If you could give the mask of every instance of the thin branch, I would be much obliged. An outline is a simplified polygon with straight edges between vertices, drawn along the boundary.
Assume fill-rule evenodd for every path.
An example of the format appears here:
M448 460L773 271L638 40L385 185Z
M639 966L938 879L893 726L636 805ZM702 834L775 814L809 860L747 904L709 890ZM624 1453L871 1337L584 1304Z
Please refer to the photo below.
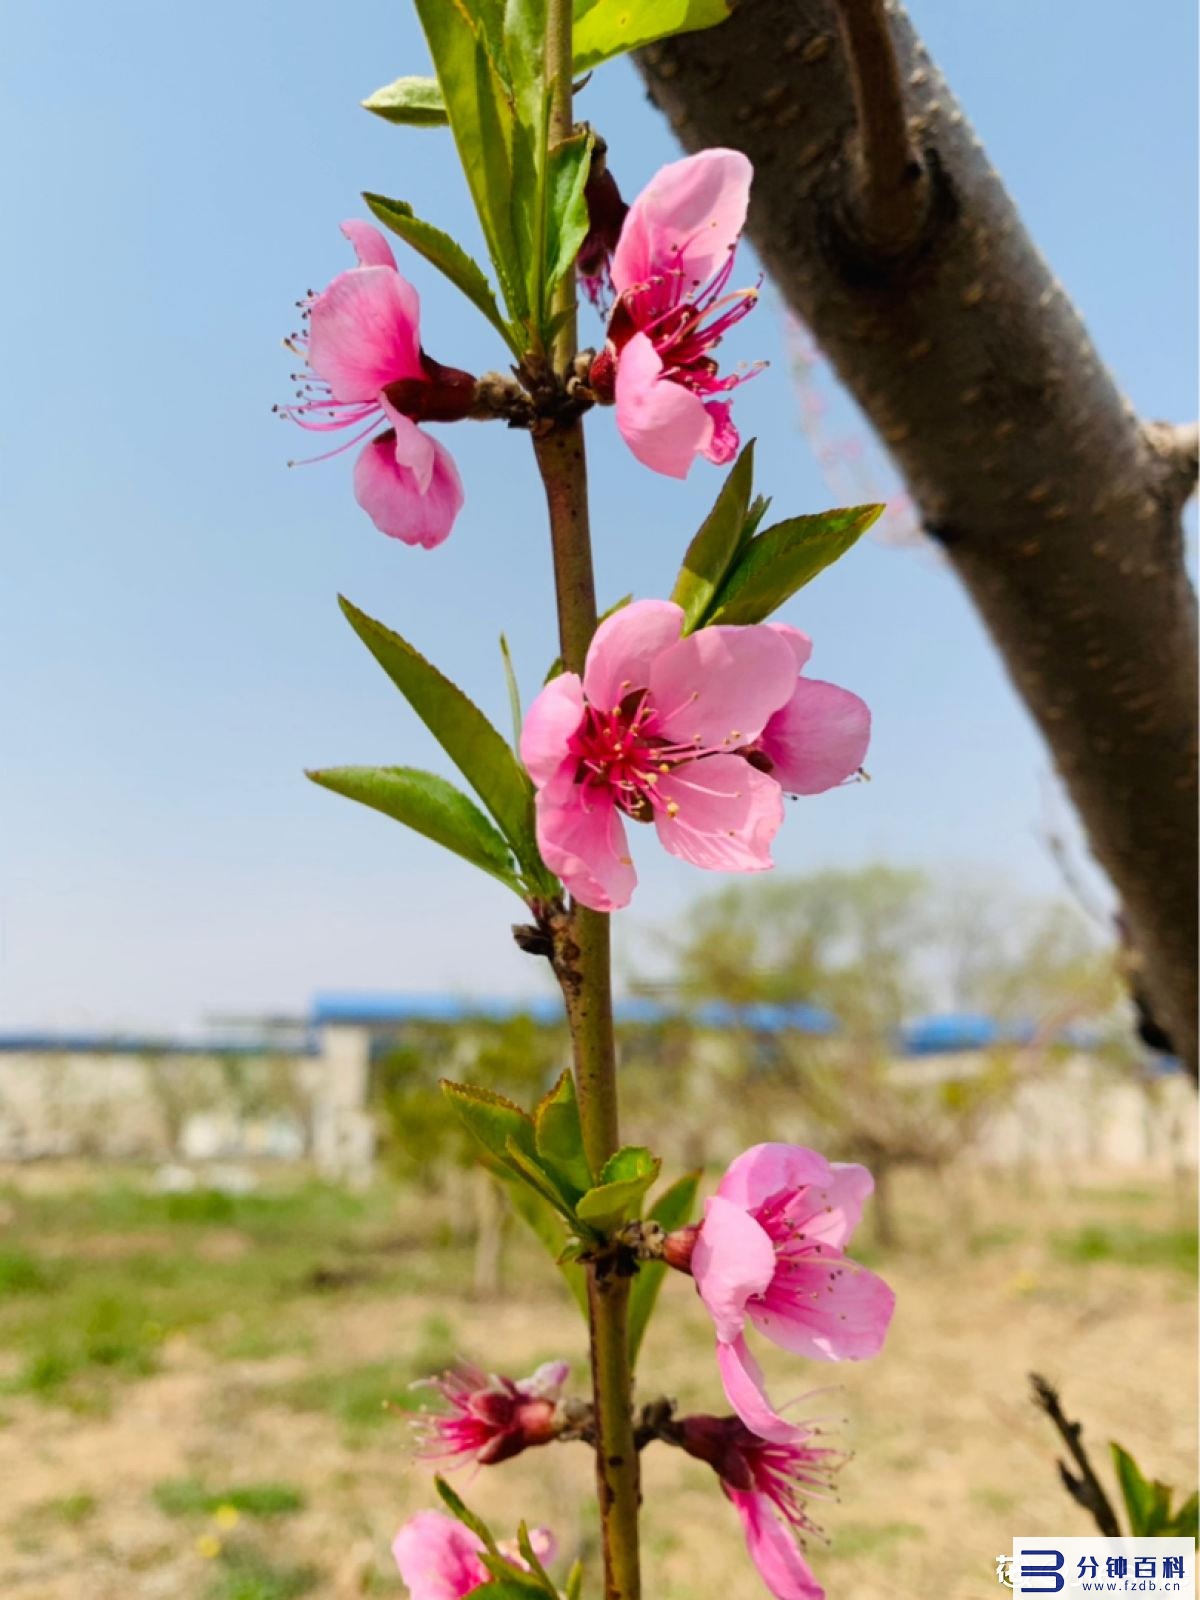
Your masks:
M1064 1484L1074 1500L1090 1513L1101 1534L1107 1537L1120 1537L1122 1531L1115 1513L1082 1444L1082 1424L1068 1420L1062 1409L1057 1390L1042 1376L1031 1372L1030 1377L1034 1402L1048 1417L1057 1430L1078 1470L1077 1478L1060 1459L1058 1468Z
M928 212L928 185L923 166L910 140L899 69L883 0L835 0L852 85L858 123L858 224L868 244L885 251L902 250L916 241Z

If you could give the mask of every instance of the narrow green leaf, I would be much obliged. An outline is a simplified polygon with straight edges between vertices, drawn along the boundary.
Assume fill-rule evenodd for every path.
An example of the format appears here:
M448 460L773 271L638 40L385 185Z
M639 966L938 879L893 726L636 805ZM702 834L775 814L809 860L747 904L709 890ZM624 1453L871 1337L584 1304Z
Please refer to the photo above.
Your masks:
M404 76L379 89L362 102L364 108L392 123L411 126L447 126L448 120L439 84L432 77Z
M534 827L533 785L508 744L467 696L401 637L341 598L340 604L351 625L469 783L503 832L527 877L543 882L547 876L537 849Z
M516 354L521 355L520 348L498 307L491 287L481 267L452 237L433 225L417 217L408 203L366 191L363 197L370 210L382 223L444 274L481 312Z
M314 783L379 811L446 848L503 883L523 899L523 891L507 844L496 828L472 800L440 776L414 769L354 767L317 770L306 774Z
M440 1087L469 1131L495 1157L507 1164L510 1142L525 1151L532 1160L536 1152L533 1120L517 1105L491 1090L442 1078Z
M450 1514L479 1538L489 1553L499 1557L498 1545L487 1524L469 1508L448 1482L440 1475L435 1475L434 1480L435 1489Z
M1115 1442L1111 1442L1110 1447L1117 1476L1124 1500L1130 1524L1130 1531L1133 1536L1143 1536L1153 1516L1155 1499L1152 1485L1145 1479L1131 1455Z
M735 465L726 477L710 512L689 545L670 598L685 611L684 633L690 632L700 625L748 535L744 534L753 480L754 443L752 439L743 449Z
M493 1574L493 1580L470 1591L472 1600L530 1600L530 1596L542 1596L547 1592L540 1584L530 1581L514 1571L511 1565L502 1557L490 1558L485 1556L480 1558L483 1563ZM502 1568L507 1568L507 1575L495 1576Z
M1200 1497L1194 1492L1174 1513L1168 1526L1164 1531L1170 1536L1196 1538L1200 1528Z
M640 1265L630 1289L628 1332L631 1366L636 1367L637 1358L668 1269L663 1262L648 1262ZM695 1170L682 1176L655 1197L648 1207L647 1215L669 1232L686 1225L693 1214L701 1173Z
M573 1226L576 1222L576 1214L571 1198L564 1193L553 1174L549 1172L537 1156L528 1154L521 1144L512 1138L506 1141L505 1157L515 1172L563 1216Z
M505 1183L507 1195L518 1215L544 1246L560 1271L573 1299L585 1320L588 1316L586 1275L584 1269L564 1253L564 1230L562 1216L509 1168L503 1168L498 1173Z
M726 0L576 0L574 8L574 47L576 72L586 70L616 56L657 40L677 34L707 28L723 22L731 12Z
M513 732L513 749L519 748L523 720L519 686L506 636L501 632L499 639L499 643L505 674Z
M534 1111L535 1140L537 1153L543 1163L573 1199L590 1188L593 1181L585 1153L580 1119L573 1078L569 1071L564 1071L555 1085L542 1100Z
M530 1540L527 1523L523 1519L518 1526L517 1538L519 1551L529 1570L531 1576L539 1581L542 1593L547 1593L555 1600L559 1600L558 1592L549 1577Z
M577 1203L576 1214L584 1222L606 1229L637 1214L644 1196L657 1177L662 1162L643 1147L624 1147L608 1159L598 1178L597 1185L589 1190Z
M545 266L545 288L547 297L553 289L573 268L579 249L588 230L589 221L585 192L595 136L589 129L551 147L548 154L546 194L547 216Z
M870 505L794 518L775 525L753 538L741 553L717 595L707 621L716 624L746 624L762 622L819 573L847 552L882 513L882 505Z
M568 1572L564 1588L564 1594L565 1600L580 1600L584 1574L582 1563L577 1559L572 1565Z

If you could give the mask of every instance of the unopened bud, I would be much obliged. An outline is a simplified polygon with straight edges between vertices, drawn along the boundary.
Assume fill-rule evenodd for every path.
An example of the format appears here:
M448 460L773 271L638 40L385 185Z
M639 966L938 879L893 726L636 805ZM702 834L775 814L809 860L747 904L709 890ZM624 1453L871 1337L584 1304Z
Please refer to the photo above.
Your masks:
M461 420L470 415L475 403L476 380L473 375L460 369L444 366L422 352L421 359L422 373L420 377L400 379L386 386L383 392L389 404L397 411L416 422L449 422Z
M690 1274L692 1257L696 1241L700 1232L700 1225L692 1224L668 1234L663 1242L662 1259L675 1270Z

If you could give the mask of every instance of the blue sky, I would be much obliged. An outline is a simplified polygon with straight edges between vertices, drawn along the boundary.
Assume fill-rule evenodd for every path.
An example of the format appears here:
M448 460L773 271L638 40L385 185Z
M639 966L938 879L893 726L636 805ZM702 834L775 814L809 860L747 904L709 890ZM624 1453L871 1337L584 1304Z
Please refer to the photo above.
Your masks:
M506 939L516 900L402 829L305 783L303 766L355 762L439 764L427 737L337 615L337 590L413 638L499 719L506 710L495 639L504 628L530 693L554 648L540 493L524 441L499 429L461 424L451 437L469 499L449 544L429 554L380 537L352 503L349 458L287 472L299 440L270 415L293 363L280 348L297 297L348 263L338 226L365 187L396 195L471 243L475 229L445 135L392 129L357 108L363 94L427 60L406 5L369 0L339 11L315 0L177 5L17 0L7 13L3 106L6 313L0 489L4 780L0 796L0 1021L8 1025L171 1025L210 1013L302 1008L317 987L531 990L542 978ZM1195 414L1195 17L1189 5L1108 0L912 0L916 21L1135 405L1151 417ZM795 600L786 615L815 637L814 670L861 692L874 707L873 782L796 805L776 851L784 871L871 859L984 866L1034 893L1057 886L1038 836L1049 762L966 601L932 552L867 543ZM663 593L719 480L701 463L683 488L645 472L625 454L606 413L590 423L600 595ZM777 309L766 303L730 340L730 360L770 356L773 366L738 396L742 433L759 435L760 484L785 514L834 501L801 437ZM626 63L599 73L587 99L627 195L677 150ZM502 357L476 315L417 262L428 348L442 360L482 370ZM646 840L634 923L659 925L716 881L658 855ZM833 398L835 431L859 428L847 403Z

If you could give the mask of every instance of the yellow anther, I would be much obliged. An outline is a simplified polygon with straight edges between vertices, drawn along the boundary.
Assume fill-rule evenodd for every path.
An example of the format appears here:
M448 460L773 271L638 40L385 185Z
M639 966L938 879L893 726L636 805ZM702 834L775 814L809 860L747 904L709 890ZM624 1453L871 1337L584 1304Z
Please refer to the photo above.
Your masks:
M668 815L673 818L678 814L679 808L679 804L674 801L669 801L666 808Z

